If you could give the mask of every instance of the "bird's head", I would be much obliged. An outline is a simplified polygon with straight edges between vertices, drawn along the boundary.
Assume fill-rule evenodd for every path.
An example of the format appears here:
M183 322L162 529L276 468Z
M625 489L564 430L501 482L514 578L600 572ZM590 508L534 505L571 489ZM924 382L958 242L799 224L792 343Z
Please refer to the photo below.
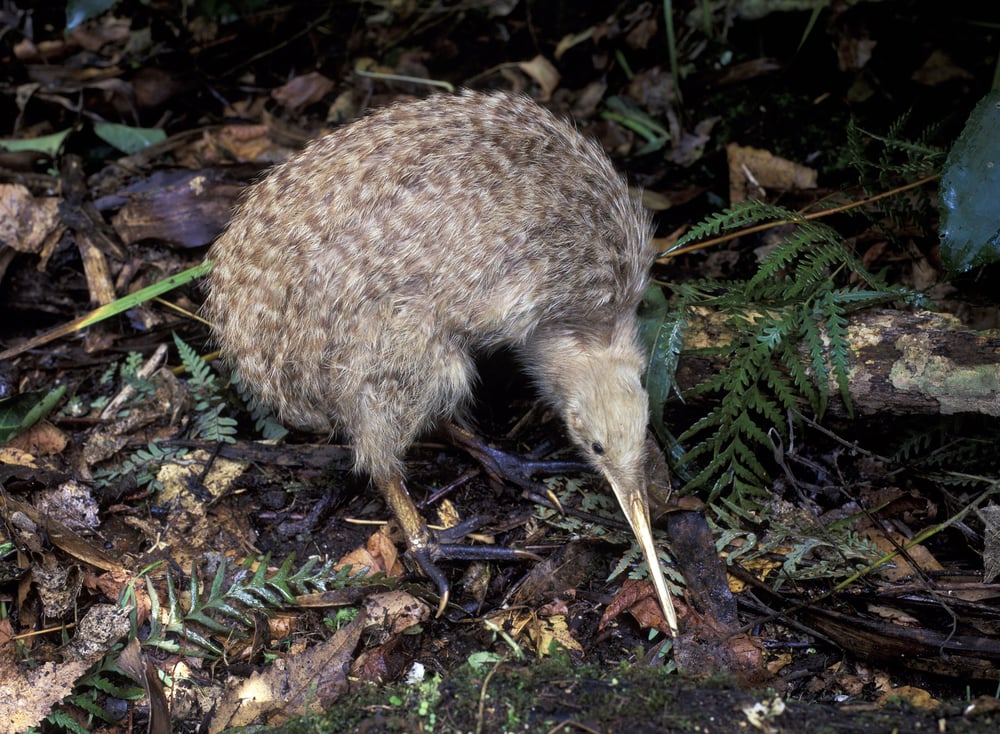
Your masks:
M646 435L648 419L648 396L640 383L645 361L637 344L635 319L625 319L608 330L581 332L564 331L544 335L529 358L544 393L562 415L571 438L587 458L588 462L607 479L641 547L667 621L675 637L677 633L676 617L658 559L651 532L646 491Z

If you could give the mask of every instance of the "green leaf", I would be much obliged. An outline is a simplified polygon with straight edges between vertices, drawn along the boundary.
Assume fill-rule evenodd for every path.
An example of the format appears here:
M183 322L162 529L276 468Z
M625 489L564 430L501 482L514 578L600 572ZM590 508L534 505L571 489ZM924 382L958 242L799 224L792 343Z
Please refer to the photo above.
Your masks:
M996 205L1000 198L1000 90L994 90L981 100L970 116L963 131L948 155L940 185L940 197L942 208L941 253L947 267L952 270L962 271L1000 259L1000 218Z
M57 155L71 129L67 129L60 132L35 138L0 140L0 150L16 152L21 151L36 151L52 157Z
M98 122L94 124L94 130L98 137L126 154L134 154L154 144L166 140L166 133L160 128L138 128L114 123Z
M66 386L62 385L57 388L47 391L34 391L25 393L0 401L0 444L5 443L26 430L50 413L56 404L65 394Z
M661 289L652 284L647 290L640 308L640 337L650 354L645 380L649 401L652 426L657 435L663 443L668 445L672 442L663 420L665 405L674 386L674 377L683 342L683 338L687 323L683 317L671 314L669 305Z
M67 0L66 5L66 27L67 31L72 30L86 21L97 17L113 7L116 0Z

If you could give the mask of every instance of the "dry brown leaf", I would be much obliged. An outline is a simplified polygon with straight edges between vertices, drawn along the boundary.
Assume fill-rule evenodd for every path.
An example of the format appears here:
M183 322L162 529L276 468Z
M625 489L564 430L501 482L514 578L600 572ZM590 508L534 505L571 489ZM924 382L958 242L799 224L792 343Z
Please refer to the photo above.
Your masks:
M23 450L14 448L9 443L0 448L0 464L33 468L38 468L35 456L28 452Z
M108 570L102 574L98 575L88 572L84 574L84 587L92 591L97 591L112 599L119 598L126 587L131 585L134 598L138 624L142 625L148 618L151 606L148 593L144 583L136 583L136 577L132 572L122 568Z
M423 601L404 591L394 590L372 595L364 601L365 614L370 624L379 626L383 634L387 636L400 634L413 627L425 622L430 619L431 611L429 606Z
M657 600L653 586L649 581L645 580L626 579L618 593L607 607L600 620L598 629L603 630L608 623L624 612L628 611L642 628L654 628L668 635L670 630Z
M608 86L606 80L602 78L591 82L576 93L572 108L572 116L579 120L589 119L595 116L607 90Z
M389 638L382 644L363 652L352 665L350 675L352 686L356 686L371 683L378 685L384 684L398 679L413 662L412 654L402 643L405 637L398 635Z
M34 197L26 187L20 184L0 184L0 242L19 252L38 253L51 233L61 226L58 209L60 199L54 197Z
M897 533L888 534L878 528L868 528L860 534L874 544L880 553L884 554L894 552L897 548L904 547L910 541L904 536ZM912 577L916 574L909 561L901 555L897 555L890 564L881 565L877 571L881 577L891 582L898 582ZM907 549L907 557L915 562L923 574L945 569L924 545L917 545Z
M405 572L400 559L398 551L391 537L388 525L382 525L378 531L369 537L364 547L360 547L348 553L339 560L336 566L338 570L349 565L357 572L364 568L368 569L370 575L381 571L391 578L398 578Z
M655 191L644 188L641 192L641 198L644 207L653 211L664 211L677 206L685 204L700 196L706 190L702 187L689 187L683 190L671 191ZM664 249L663 243L672 244L685 230L679 227L669 238L655 238L657 251Z
M320 73L314 71L294 78L284 85L271 91L271 97L284 106L293 110L297 110L319 101L334 89L334 82Z
M226 691L216 705L215 713L206 729L213 734L231 727L244 726L259 722L274 726L295 717L321 711L332 704L347 689L348 681L347 674L362 631L368 622L363 611L349 624L328 640L297 654L287 656L262 672L252 674L248 679L232 679L226 683Z
M541 89L540 100L544 102L550 99L560 80L560 75L556 67L543 56L539 55L526 62L519 62L517 66L537 83Z
M772 676L776 676L786 667L794 662L793 655L789 652L783 652L769 658L767 664L767 671Z
M655 18L648 18L637 23L627 35L625 40L630 47L636 49L647 49L650 43L658 34L658 24Z
M118 666L129 676L144 688L149 704L149 719L148 734L169 734L171 730L170 711L164 689L156 668L143 653L137 639L132 638L119 655Z
M551 617L534 616L533 622L528 629L528 634L534 645L535 651L539 656L545 656L554 653L553 645L557 645L567 650L581 654L584 652L582 647L571 634L564 615L556 615Z
M66 447L68 443L68 436L61 430L44 419L34 425L26 431L7 442L5 448L19 449L33 456L51 456L60 454Z
M927 59L921 67L914 72L911 78L916 82L928 86L936 86L957 79L970 79L974 78L970 72L957 64L944 52L936 49Z
M727 67L717 82L721 86L745 82L781 69L781 63L772 58L762 57L739 63Z
M838 67L843 71L858 71L865 67L870 60L877 42L871 39L861 38L843 37L837 46Z
M194 171L157 171L147 179L124 188L128 195L126 202L112 218L112 224L122 243L131 244L153 238L169 243L175 247L192 248L207 245L221 232L243 185L226 179L225 174L220 169L201 169Z
M507 633L515 642L523 643L525 631L535 615L534 611L523 608L511 608L498 610L488 615L484 619L488 627L494 627Z
M285 155L285 151L275 144L268 134L269 127L263 123L252 125L229 125L224 127L213 137L206 133L206 138L199 147L206 152L218 149L224 152L226 157L242 162L268 162L279 159ZM214 160L220 157L216 152L209 160Z
M929 692L924 689L912 686L900 686L902 687L893 688L883 693L878 700L879 703L884 705L893 699L900 699L915 707L928 710L937 708L941 704L938 700L933 698Z
M583 648L570 632L564 615L555 615L546 617L533 610L520 607L496 611L485 618L489 628L502 630L517 644L527 647L540 656L551 654L553 642L568 650L583 654Z
M628 87L628 95L652 115L659 115L666 114L676 102L676 93L673 77L669 70L661 66L655 66L638 73L630 80Z
M764 198L767 189L791 190L811 189L817 187L817 172L813 169L776 156L765 150L730 143L726 148L730 182L730 202L736 204L751 195L756 198Z
M675 135L672 145L667 155L668 160L682 166L689 166L702 158L706 144L710 141L710 134L715 125L721 118L717 117L710 117L697 122L693 131L683 130L679 135Z

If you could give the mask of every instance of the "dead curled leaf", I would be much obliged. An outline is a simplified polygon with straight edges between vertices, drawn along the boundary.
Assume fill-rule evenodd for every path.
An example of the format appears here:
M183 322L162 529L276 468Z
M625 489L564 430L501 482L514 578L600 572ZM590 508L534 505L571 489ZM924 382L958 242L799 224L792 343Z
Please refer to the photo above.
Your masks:
M430 607L423 601L404 591L395 590L376 594L365 600L364 605L366 616L372 625L379 625L385 635L396 635L428 620L431 612Z
M60 199L53 197L34 197L26 187L20 184L2 184L0 188L0 242L20 252L38 253L49 236L60 224L58 208Z
M528 61L517 63L519 69L533 79L541 88L540 101L548 101L558 85L561 77L555 66L541 54Z
M553 644L575 653L581 654L585 651L569 629L565 617L561 615L543 616L532 610L522 608L501 610L488 616L485 620L489 628L505 631L515 643L522 644L526 641L531 643L530 648L536 655L543 656L553 653Z
M568 651L584 654L583 648L572 635L564 615L557 615L549 617L535 617L535 623L528 628L528 633L535 646L536 650L540 656L551 654L556 646Z
M644 628L654 628L665 634L669 634L670 630L660 608L651 582L631 579L626 579L618 593L607 607L599 623L598 629L603 631L607 625L625 611L629 612L640 626Z
M796 190L817 188L817 173L815 169L778 157L765 150L730 143L726 148L730 181L730 202L735 204L750 196L761 197L755 191L761 189Z
M119 667L129 676L143 687L149 701L149 734L169 734L171 727L170 711L163 684L159 677L157 669L144 654L137 639L132 638L122 651L118 660Z
M384 572L389 578L397 578L403 574L404 570L396 547L389 533L388 526L383 525L377 532L370 536L365 546L358 548L342 557L336 565L337 570L349 565L354 573L366 568L369 574Z
M229 728L261 722L274 726L295 717L326 709L348 689L348 674L361 633L368 621L363 611L354 620L328 640L297 654L288 656L275 662L271 667L246 679L230 679L222 698L216 705L215 714L206 729L213 734Z
M300 109L318 101L334 89L334 82L317 71L295 77L281 87L272 90L271 97L283 105L292 109Z

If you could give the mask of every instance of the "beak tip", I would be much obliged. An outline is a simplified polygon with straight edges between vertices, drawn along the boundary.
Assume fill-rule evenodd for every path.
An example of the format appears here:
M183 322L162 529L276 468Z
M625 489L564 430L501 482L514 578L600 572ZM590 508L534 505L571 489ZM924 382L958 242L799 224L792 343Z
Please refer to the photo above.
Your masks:
M679 634L676 612L656 551L648 514L648 501L644 491L638 487L627 491L616 482L610 481L612 488L641 548L665 619L673 639L677 639Z

